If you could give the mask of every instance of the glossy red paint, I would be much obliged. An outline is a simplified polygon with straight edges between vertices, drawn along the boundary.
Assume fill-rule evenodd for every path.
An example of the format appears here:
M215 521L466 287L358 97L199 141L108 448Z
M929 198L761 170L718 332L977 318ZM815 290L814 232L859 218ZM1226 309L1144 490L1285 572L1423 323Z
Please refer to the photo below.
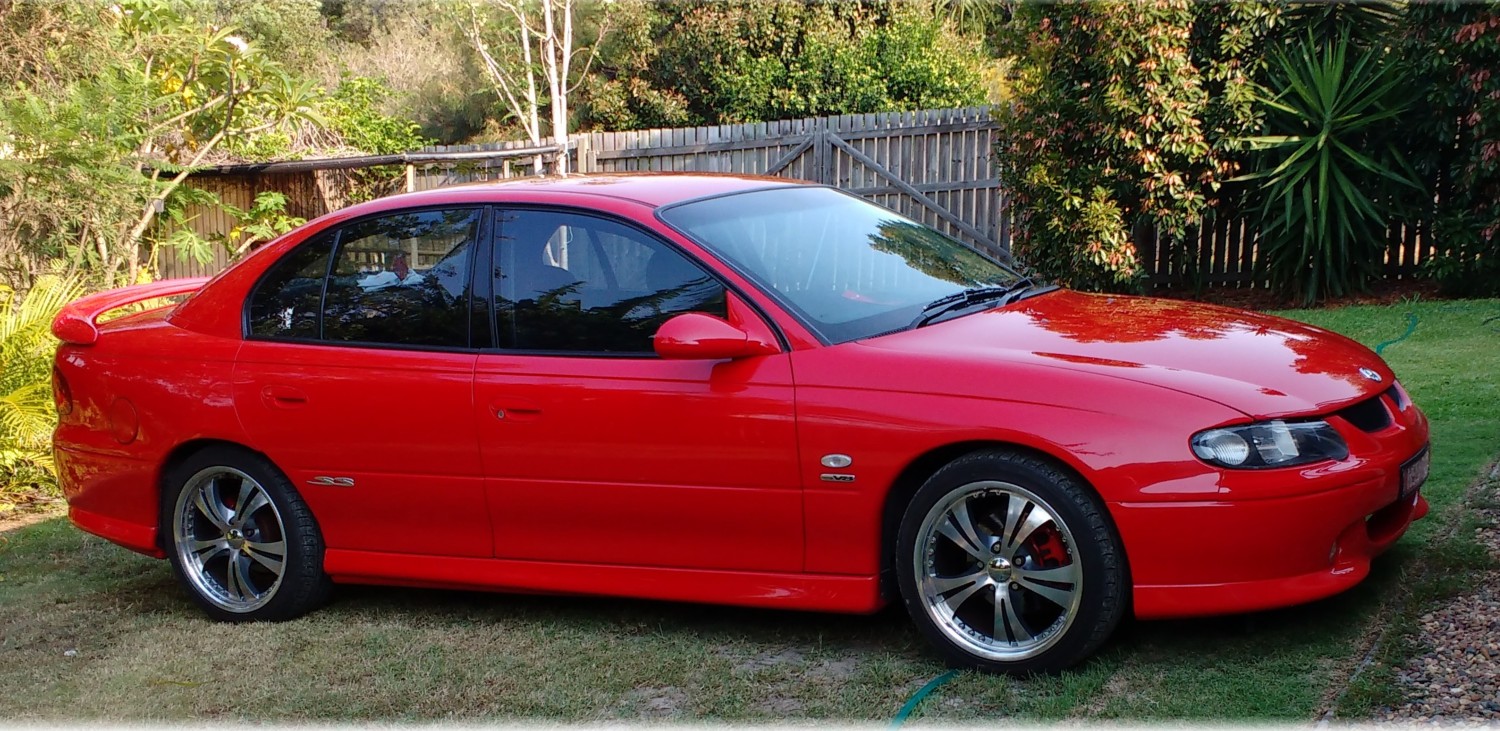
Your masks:
M101 292L78 300L65 306L55 319L52 326L53 333L58 339L72 344L87 345L96 341L98 336L98 318L102 315L130 304L149 300L193 293L201 289L208 277L171 280Z
M74 397L55 434L57 465L76 525L134 550L161 557L161 478L166 465L201 444L232 442L265 455L287 475L312 509L328 546L324 568L339 581L600 594L853 612L874 611L888 595L892 519L925 476L945 461L981 445L1007 445L1045 455L1073 471L1102 498L1123 541L1139 617L1168 617L1254 610L1307 601L1348 589L1427 507L1420 494L1398 503L1399 466L1428 442L1428 424L1418 408L1391 400L1393 373L1375 354L1339 335L1272 317L1197 304L1059 291L915 330L827 346L754 284L654 216L657 207L692 197L791 184L779 179L679 175L601 177L469 186L386 198L327 215L265 246L173 306L95 324L105 310L200 283L164 283L86 298L58 318L57 374ZM705 263L731 288L728 323L672 322L658 347L679 356L691 341L756 343L762 354L733 358L590 358L495 350L428 351L263 341L244 338L245 299L266 268L310 236L372 213L438 204L534 206L584 210L633 222ZM1350 446L1349 459L1284 469L1230 472L1195 458L1187 438L1209 427L1324 415ZM1391 425L1369 434L1335 414L1373 398L1394 414ZM851 456L853 481L829 481L819 458L835 453ZM128 444L119 438L122 402L137 418ZM354 478L355 488L318 483L329 474Z
M480 441L498 558L654 567L789 572L802 570L803 527L791 360L778 350L777 354L736 360L566 357L515 353L481 353L474 379ZM731 298L729 316L768 337L767 327L738 298Z
M329 545L358 550L461 556L490 556L491 542L473 412L475 353L382 350L376 353L360 348L251 340L244 343L233 366L231 390L246 442L278 465L299 489L318 519ZM319 476L352 477L358 489L312 485Z
M680 315L663 324L653 338L654 351L661 357L671 359L698 359L719 360L752 357L779 353L781 349L768 339L752 338L749 333L725 320L710 315L693 312Z

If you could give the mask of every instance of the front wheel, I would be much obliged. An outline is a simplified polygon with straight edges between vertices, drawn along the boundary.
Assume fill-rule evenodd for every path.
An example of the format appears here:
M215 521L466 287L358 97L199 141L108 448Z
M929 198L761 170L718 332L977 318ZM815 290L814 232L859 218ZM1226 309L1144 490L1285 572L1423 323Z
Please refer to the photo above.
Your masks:
M961 457L938 471L919 489L905 512L897 539L897 574L903 601L918 627L952 665L1006 673L1052 672L1074 665L1092 653L1112 632L1126 608L1127 579L1120 543L1097 497L1075 477L1044 459L1011 451L987 450Z
M313 515L290 483L270 462L255 454L223 445L202 449L169 470L165 476L162 524L164 542L177 578L207 614L222 621L282 620L297 617L318 606L326 597L332 587L322 569L323 543Z

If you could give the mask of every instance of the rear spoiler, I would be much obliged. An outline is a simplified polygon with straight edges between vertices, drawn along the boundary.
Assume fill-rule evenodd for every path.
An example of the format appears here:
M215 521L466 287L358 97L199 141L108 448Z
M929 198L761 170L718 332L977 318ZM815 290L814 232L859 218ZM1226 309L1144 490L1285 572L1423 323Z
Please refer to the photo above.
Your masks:
M208 281L209 277L197 277L166 280L116 289L98 293L77 300L65 306L53 321L51 331L59 339L67 343L79 345L90 345L97 341L99 334L97 318L108 312L143 301L192 293L197 291Z

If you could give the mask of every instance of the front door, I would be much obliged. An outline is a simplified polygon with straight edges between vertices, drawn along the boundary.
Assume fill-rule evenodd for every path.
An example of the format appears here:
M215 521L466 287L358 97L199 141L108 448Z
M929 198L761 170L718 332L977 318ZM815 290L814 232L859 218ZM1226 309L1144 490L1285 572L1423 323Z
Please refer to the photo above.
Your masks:
M643 231L609 219L557 211L515 210L502 213L493 263L498 349L480 353L475 380L476 413L497 557L597 564L800 572L802 565L802 520L789 358L785 353L733 361L662 360L653 353L650 336L671 315L695 310L741 321L772 335L758 316L676 248Z
M254 444L286 473L318 518L328 548L455 556L491 556L492 548L474 427L472 381L477 349L470 347L469 284L483 210L478 208L413 211L354 221L304 244L273 267L250 296L250 336L237 357L233 392L238 413Z

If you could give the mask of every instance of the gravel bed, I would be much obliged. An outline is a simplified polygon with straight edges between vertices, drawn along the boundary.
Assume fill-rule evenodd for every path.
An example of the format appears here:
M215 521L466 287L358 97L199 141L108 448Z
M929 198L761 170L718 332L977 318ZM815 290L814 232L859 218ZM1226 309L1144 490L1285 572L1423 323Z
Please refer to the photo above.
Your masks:
M1406 702L1382 714L1383 720L1410 721L1471 721L1500 723L1500 590L1500 573L1491 572L1476 578L1477 590L1422 616L1419 625L1422 640L1428 644L1427 652L1410 660L1398 673L1398 680L1405 689Z
M1404 688L1405 703L1379 713L1380 720L1403 722L1433 722L1500 727L1500 571L1475 576L1470 591L1423 615L1419 623L1420 639L1427 649L1398 671L1398 681ZM1474 497L1481 524L1475 536L1500 560L1500 487L1493 472Z

